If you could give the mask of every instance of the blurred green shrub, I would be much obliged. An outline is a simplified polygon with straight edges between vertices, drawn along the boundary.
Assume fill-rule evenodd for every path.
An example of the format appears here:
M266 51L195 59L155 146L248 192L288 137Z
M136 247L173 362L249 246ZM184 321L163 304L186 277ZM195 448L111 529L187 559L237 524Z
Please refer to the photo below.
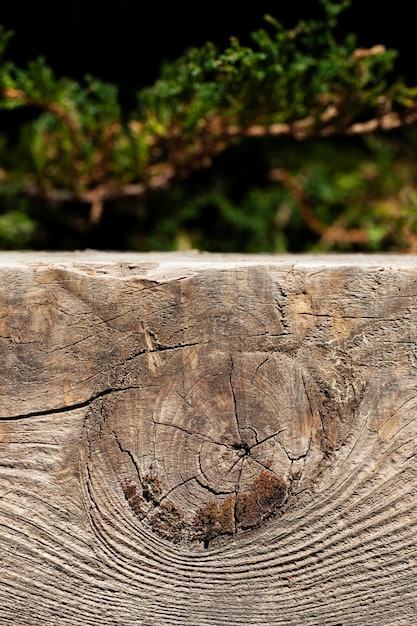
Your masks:
M39 112L22 129L18 139L5 136L0 143L0 247L95 247L148 249L170 249L192 247L223 251L269 252L315 250L416 250L415 131L383 139L380 132L407 127L417 120L417 88L407 86L403 80L392 78L396 53L379 45L369 49L359 48L352 34L339 43L335 35L339 14L349 3L323 0L323 20L301 21L293 30L285 30L279 22L267 16L268 27L252 34L253 47L244 46L234 38L227 49L219 52L212 44L189 50L180 59L163 67L159 81L140 92L135 111L121 111L117 88L87 75L82 83L56 76L41 57L22 70L5 58L10 34L0 30L0 108L7 110L29 107Z

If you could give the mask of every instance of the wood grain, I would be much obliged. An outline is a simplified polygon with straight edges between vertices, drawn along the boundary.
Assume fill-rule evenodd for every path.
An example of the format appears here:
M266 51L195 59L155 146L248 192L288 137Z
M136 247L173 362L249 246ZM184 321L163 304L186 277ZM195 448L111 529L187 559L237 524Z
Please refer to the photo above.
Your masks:
M417 259L413 257L248 257L212 255L92 254L6 254L0 255L0 512L0 624L6 626L260 625L406 626L417 622L417 600L414 577L417 573Z

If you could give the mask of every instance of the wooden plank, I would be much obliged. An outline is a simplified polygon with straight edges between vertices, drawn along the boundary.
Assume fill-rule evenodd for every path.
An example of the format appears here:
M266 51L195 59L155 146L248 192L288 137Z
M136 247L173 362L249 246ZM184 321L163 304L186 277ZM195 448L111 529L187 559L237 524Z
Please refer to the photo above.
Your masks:
M253 257L198 254L109 254L88 252L75 254L1 253L0 258L0 565L0 624L6 626L55 626L278 625L410 625L416 621L417 527L417 258L395 256Z

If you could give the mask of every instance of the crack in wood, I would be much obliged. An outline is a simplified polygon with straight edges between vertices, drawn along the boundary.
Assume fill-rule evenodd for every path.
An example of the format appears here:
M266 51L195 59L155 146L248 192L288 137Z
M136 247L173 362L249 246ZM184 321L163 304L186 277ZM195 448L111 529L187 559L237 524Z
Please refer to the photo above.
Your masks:
M203 489L216 496L228 495L228 494L232 493L231 489L226 491L216 490L208 485L210 484L205 484L200 481L198 476L195 476L194 478L198 485ZM207 481L207 478L202 471L202 476L203 474Z
M170 423L156 421L153 419L152 421L154 425L177 429L188 435L194 437L198 437L205 440L209 442L220 446L229 447L227 445L212 439L206 435L198 432L193 432L186 429L182 427L177 424L168 424Z
M39 411L34 411L22 414L11 416L0 416L0 421L15 421L22 420L34 417L42 417L57 414L64 413L75 410L88 407L97 400L110 394L128 390L136 387L126 387L128 388L116 389L106 389L96 394L84 401L62 407L58 407Z
M288 429L284 428L283 428L266 437L260 441L258 441L249 448L252 449L256 447L261 445L267 441L274 438L282 432L284 432Z
M237 429L242 443L242 445L244 440L241 433L240 426L237 409L237 401L235 392L232 380L234 364L233 363L233 358L231 354L229 354L230 361L229 382L233 400L234 414L237 426Z

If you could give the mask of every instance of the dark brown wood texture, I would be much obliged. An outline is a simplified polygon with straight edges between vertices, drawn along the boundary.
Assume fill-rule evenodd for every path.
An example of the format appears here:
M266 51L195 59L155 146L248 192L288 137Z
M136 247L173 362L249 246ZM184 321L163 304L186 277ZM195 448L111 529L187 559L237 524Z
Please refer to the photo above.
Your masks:
M223 257L215 255L124 255L91 253L75 255L0 254L0 588L0 624L5 626L262 625L408 625L417 622L417 524L417 259L408 257Z

